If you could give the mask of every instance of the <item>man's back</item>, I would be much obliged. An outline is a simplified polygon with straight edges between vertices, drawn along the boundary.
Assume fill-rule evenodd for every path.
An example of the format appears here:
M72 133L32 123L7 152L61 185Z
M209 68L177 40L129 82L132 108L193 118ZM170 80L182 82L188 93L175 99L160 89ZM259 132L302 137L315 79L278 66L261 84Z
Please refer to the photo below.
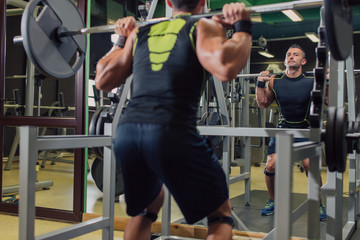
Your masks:
M206 79L206 72L200 64L197 57L195 49L195 27L197 22L185 16L180 16L171 20L149 25L139 28L134 47L134 56L133 65L134 73L132 98L121 121L122 122L133 122L160 123L176 125L194 125L196 113L199 101L201 89Z

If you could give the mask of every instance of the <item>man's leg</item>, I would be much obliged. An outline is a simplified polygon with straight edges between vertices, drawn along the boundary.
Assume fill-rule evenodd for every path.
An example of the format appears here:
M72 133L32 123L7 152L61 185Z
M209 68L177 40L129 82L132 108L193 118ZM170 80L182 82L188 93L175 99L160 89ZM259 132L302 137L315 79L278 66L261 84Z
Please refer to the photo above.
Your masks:
M272 215L274 212L274 202L275 182L275 178L274 180L275 170L276 154L270 154L272 155L268 155L268 157L266 165L264 172L265 176L265 180L269 196L269 199L266 204L264 208L261 209L261 215Z
M149 240L151 235L151 227L152 223L157 219L153 219L158 216L157 215L162 206L164 199L164 187L162 187L162 189L156 199L146 208L146 213L144 210L144 214L139 215L131 218L128 222L125 229L124 234L124 240Z
M231 240L232 238L232 229L233 221L231 215L231 205L229 200L226 200L222 205L208 216L208 234L206 238L206 240Z
M276 154L272 154L268 156L268 157L265 169L265 179L269 195L269 198L274 201L275 180L274 177L275 172Z

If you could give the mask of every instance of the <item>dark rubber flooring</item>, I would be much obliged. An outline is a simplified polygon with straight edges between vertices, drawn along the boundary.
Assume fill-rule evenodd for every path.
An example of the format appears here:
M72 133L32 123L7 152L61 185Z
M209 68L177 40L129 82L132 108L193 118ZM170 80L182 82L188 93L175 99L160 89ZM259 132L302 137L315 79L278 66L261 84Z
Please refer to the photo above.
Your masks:
M266 233L270 232L273 228L274 220L274 215L266 216L262 216L260 213L261 208L263 207L268 199L268 195L266 191L255 190L251 191L251 195L250 206L245 206L244 194L230 200L234 209L233 210L251 232L259 232ZM306 213L298 219L292 226L292 236L301 237L306 237L307 233L307 215ZM292 204L294 209L300 205L306 198L306 194L302 194L292 193ZM320 223L320 239L325 239L326 233L326 220ZM347 198L343 198L343 223L345 224L347 220ZM358 220L357 226L357 230L353 234L350 239L353 240L360 240L360 231L359 229L360 225Z

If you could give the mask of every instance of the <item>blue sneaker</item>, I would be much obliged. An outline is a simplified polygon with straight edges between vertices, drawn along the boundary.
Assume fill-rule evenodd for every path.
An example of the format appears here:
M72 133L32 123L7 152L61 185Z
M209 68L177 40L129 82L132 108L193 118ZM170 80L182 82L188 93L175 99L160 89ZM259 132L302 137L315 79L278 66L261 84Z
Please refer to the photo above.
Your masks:
M264 208L261 209L261 215L263 215L268 216L273 214L274 212L274 208L275 204L273 200L269 199L271 200L268 200Z
M320 221L322 221L326 220L327 215L326 214L325 208L321 203L320 205Z

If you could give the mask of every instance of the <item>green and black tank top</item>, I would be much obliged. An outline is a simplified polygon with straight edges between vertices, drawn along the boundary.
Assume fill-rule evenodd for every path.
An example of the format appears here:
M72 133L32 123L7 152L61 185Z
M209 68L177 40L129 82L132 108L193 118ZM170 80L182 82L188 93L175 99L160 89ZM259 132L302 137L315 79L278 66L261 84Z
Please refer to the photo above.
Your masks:
M153 24L146 25L139 28L133 51L133 80L131 98L120 120L120 124L125 122L142 123L155 123L183 126L196 125L196 117L202 89L207 78L207 73L200 64L197 57L195 47L196 36L195 31L197 21L189 19L189 16L183 15L168 20Z
M284 74L279 78L275 78L274 81L273 90L275 97L276 102L278 106L279 112L278 127L283 128L309 128L309 122L308 117L310 108L311 98L311 92L313 88L314 82L314 77L309 77L303 74L295 78L291 78Z

